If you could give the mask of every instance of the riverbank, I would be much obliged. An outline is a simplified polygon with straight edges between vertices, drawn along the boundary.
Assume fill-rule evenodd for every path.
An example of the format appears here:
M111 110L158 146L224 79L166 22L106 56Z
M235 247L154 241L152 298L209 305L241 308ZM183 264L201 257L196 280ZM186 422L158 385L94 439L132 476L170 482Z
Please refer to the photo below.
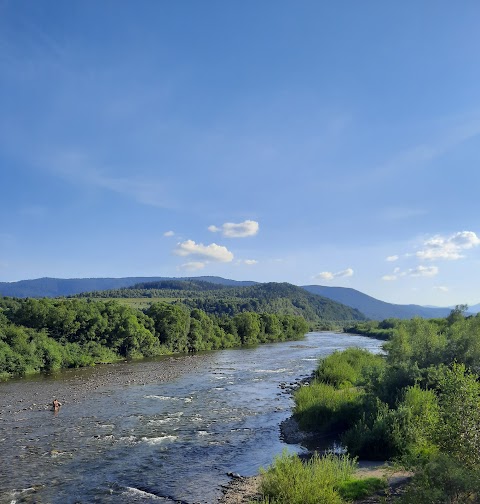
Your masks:
M381 504L394 503L404 493L406 485L409 483L413 475L411 472L400 470L386 463L365 461L360 461L355 477L359 479L366 478L376 478L385 479L387 483L386 488L370 496L354 501L354 504ZM261 501L262 496L260 490L261 478L260 474L252 477L242 477L233 479L230 483L223 488L225 493L218 501L218 504L249 504L256 501Z
M86 401L91 395L105 390L121 388L129 386L169 382L185 373L195 370L201 364L196 355L182 355L177 357L167 357L156 360L162 365L156 366L149 365L149 360L135 362L135 367L125 365L123 361L118 363L98 365L94 367L65 370L55 373L12 379L7 382L0 383L0 390L8 388L9 394L0 394L0 419L7 414L17 414L27 411L49 410L55 397L62 403L64 409L70 405ZM60 383L57 378L61 379Z
M406 486L414 474L397 468L387 462L367 461L359 461L355 477L359 479L368 478L377 478L386 480L386 488L368 497L355 501L355 504L377 504L394 503L404 492ZM288 444L302 445L307 451L298 455L303 459L308 459L316 452L320 452L331 446L335 439L331 436L322 436L301 430L295 418L291 416L280 423L280 439ZM260 491L261 475L250 477L234 477L229 484L223 487L224 495L218 500L218 504L247 504L257 501L261 502L262 496ZM301 386L307 385L312 377L299 379L287 385L281 383L280 388L289 393Z
M252 501L260 499L261 495L259 490L261 478L258 474L257 476L236 478L232 480L229 484L223 487L224 495L218 499L218 504L248 504Z

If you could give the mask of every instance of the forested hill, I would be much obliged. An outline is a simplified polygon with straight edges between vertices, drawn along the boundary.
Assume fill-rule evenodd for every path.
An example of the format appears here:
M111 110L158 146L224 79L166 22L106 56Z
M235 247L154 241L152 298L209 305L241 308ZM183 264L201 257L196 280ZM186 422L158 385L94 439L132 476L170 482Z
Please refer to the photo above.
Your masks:
M205 276L198 277L177 278L165 277L135 277L113 278L88 278L70 279L44 278L14 282L0 282L0 295L23 298L55 297L68 296L86 292L110 290L116 290L139 285L143 287L154 282L185 282L189 281L202 282L211 286L204 286L206 290L215 290L224 287L248 287L258 285L263 285L252 281L237 281L219 277ZM447 316L452 308L438 308L413 305L401 305L388 303L374 298L354 289L338 287L331 287L316 285L308 285L301 287L310 293L319 295L358 310L369 318L376 320L383 320L389 318L398 318L405 319L417 316L424 318L435 318ZM191 290L184 285L177 284L182 291ZM474 313L480 310L480 305L473 307L470 311ZM194 290L201 290L198 284ZM162 290L165 290L165 286L161 286Z
M265 313L300 315L312 324L319 324L329 321L358 321L366 318L360 311L331 300L325 297L312 294L299 287L286 283L264 283L241 287L214 284L197 279L187 280L167 280L138 284L128 288L117 289L80 294L79 297L107 298L146 298L168 300L186 305L190 308L199 308L210 314L231 316L246 311Z
M98 278L76 278L70 279L50 278L43 278L13 282L0 282L0 296L5 296L23 298L30 297L34 298L47 297L54 297L69 296L85 292L113 289L117 289L131 286L141 283L165 280L185 280L185 278L149 277ZM256 284L252 281L238 281L226 279L219 277L204 276L197 279L220 285L236 285L243 286Z
M375 320L384 320L390 318L409 319L418 316L424 318L441 318L449 315L451 308L443 308L425 307L417 305L402 305L387 303L374 298L356 290L349 288L320 286L318 285L303 286L303 288L311 293L323 296L359 310L369 318Z

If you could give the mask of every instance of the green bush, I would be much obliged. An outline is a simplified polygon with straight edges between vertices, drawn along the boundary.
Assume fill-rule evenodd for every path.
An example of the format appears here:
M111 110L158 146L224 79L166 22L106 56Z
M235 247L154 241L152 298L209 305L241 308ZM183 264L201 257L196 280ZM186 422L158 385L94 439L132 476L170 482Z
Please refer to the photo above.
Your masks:
M337 456L330 454L322 456L316 454L307 462L303 463L297 455L290 456L284 451L282 455L275 457L272 465L266 470L261 470L262 479L260 488L266 502L273 504L342 504L343 500L337 490L342 484L351 479L356 467L355 461L346 456Z
M401 504L455 504L478 503L480 495L480 472L478 468L470 469L461 464L445 454L439 454L432 457L425 465L418 468L412 482L407 488L406 492L400 500Z
M364 393L361 389L353 388L337 390L334 386L324 383L314 381L308 387L302 387L295 392L295 402L294 415L302 429L325 432L332 430L338 430L345 429L352 425L359 416L362 408L362 400Z
M375 355L365 350L357 348L351 348L341 352L337 351L320 361L316 374L318 380L332 385L338 388L343 388L365 384L369 375L373 373L379 374L385 367L385 361L383 357L379 355Z

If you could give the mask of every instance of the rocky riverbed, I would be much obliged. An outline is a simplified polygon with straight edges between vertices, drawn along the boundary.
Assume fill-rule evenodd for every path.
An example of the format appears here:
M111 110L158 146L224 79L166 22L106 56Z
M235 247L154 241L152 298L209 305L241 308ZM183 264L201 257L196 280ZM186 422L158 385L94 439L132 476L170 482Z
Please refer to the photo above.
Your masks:
M37 375L20 379L9 380L4 387L0 387L0 420L7 415L17 415L25 411L46 410L51 409L51 405L54 398L58 399L64 407L70 404L88 401L88 397L97 392L135 385L145 385L156 383L168 382L186 373L196 369L201 364L195 356L173 356L162 359L161 366L152 366L146 361L135 362L135 367L125 366L123 362L111 364L98 365L94 368L82 368L63 371L46 375Z

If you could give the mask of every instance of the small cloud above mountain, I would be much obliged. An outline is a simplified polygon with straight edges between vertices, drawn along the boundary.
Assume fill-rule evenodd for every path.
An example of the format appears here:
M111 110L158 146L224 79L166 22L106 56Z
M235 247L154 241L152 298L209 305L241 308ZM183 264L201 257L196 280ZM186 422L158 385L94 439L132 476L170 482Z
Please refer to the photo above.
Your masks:
M320 273L314 276L313 279L317 280L321 280L330 281L337 278L352 277L354 272L352 268L348 268L346 269L335 273L326 271Z
M245 220L244 222L238 223L234 223L228 222L223 224L219 227L212 225L208 227L208 230L215 233L220 231L225 237L234 238L243 238L247 237L254 236L258 234L259 228L259 224L257 221L249 220Z
M422 265L420 265L414 268L411 268L405 271L401 271L400 268L395 268L392 274L382 276L382 280L387 281L394 281L399 278L408 276L413 277L432 277L437 275L440 269L436 266L431 266L427 267Z
M197 271L204 268L207 264L205 262L195 261L191 261L193 262L188 262L181 265L180 269L188 271Z
M177 244L174 254L184 257L191 256L208 261L223 262L231 262L234 257L233 253L228 250L225 246L221 246L214 243L208 245L198 244L192 240L187 240Z
M254 259L246 259L244 260L239 260L238 263L241 264L247 265L249 266L258 264L258 261Z

